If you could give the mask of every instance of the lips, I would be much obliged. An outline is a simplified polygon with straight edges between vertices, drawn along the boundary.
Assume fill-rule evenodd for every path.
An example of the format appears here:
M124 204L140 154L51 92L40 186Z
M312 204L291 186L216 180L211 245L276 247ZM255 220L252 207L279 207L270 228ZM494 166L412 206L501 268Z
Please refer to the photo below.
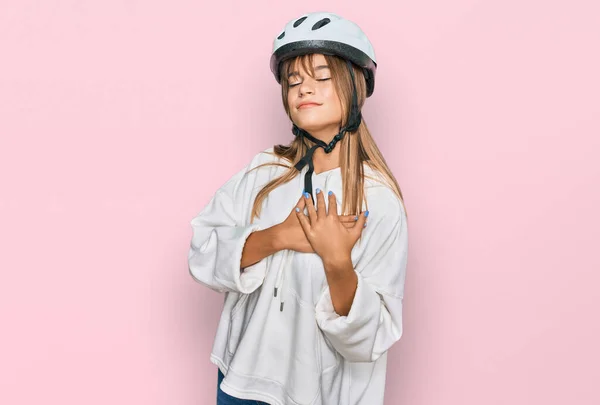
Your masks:
M320 105L320 104L310 102L312 103L304 103L300 104L297 108L299 109L315 107Z

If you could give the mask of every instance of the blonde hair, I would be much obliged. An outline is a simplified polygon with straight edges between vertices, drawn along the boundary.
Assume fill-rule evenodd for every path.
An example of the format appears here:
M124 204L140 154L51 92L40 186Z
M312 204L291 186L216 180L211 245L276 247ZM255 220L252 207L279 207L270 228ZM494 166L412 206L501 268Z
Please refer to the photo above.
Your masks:
M346 133L336 146L340 149L340 164L343 192L342 215L359 215L362 207L362 202L366 200L364 193L364 178L372 178L364 173L363 162L375 171L383 175L383 179L398 197L406 210L401 190L395 178L370 133L363 118L357 131L353 133ZM260 216L263 201L272 190L292 180L298 175L298 171L294 166L306 153L314 143L305 138L306 146L299 137L295 137L289 145L274 145L273 152L276 156L288 161L290 165L274 162L264 163L254 168L270 165L282 166L289 169L280 176L270 181L258 192L252 208L251 221ZM324 55L330 70L332 79L342 104L342 126L346 124L352 101L352 80L346 61L340 57L329 55ZM290 69L298 60L307 72L314 78L313 54L308 54L283 61L281 69L288 74ZM353 64L358 104L361 110L366 98L366 83L362 70ZM281 74L281 81L282 99L285 110L291 121L291 116L287 99L289 86L287 74Z

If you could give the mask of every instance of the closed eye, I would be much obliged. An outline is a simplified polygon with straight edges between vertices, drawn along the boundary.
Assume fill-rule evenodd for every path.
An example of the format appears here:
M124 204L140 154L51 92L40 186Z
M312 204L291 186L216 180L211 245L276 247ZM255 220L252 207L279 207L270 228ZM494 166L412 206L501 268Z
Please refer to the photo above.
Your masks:
M332 79L330 78L325 78L321 79L317 79L317 81L326 81ZM294 84L290 84L289 87L294 87L302 83L296 83Z

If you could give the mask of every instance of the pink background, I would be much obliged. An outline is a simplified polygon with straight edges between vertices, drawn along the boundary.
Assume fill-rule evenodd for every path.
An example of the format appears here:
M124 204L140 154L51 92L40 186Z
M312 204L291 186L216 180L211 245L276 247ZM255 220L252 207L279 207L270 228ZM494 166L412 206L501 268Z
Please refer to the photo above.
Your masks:
M0 316L0 404L214 404L217 370L208 360L223 297L194 282L186 268L192 219L226 180L260 150L293 138L268 64L272 41L287 21L308 11L329 10L356 21L373 40L379 64L376 89L363 114L403 189L410 219L410 254L405 299L404 337L391 351L385 404L436 405L599 404L600 356L600 259L597 252L600 235L600 121L600 8L595 1L335 1L83 1L4 0L0 2Z

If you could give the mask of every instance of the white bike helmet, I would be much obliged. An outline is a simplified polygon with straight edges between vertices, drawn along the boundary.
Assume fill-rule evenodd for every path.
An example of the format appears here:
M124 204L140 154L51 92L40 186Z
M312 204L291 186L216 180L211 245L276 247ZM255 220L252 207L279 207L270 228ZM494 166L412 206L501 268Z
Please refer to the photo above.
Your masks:
M280 71L281 63L285 60L300 55L311 53L319 53L339 56L354 63L363 69L367 86L367 97L371 96L374 90L376 67L376 60L372 45L358 25L333 13L319 12L308 14L288 22L283 30L275 39L273 45L273 51L270 62L270 68L279 84L281 80Z

